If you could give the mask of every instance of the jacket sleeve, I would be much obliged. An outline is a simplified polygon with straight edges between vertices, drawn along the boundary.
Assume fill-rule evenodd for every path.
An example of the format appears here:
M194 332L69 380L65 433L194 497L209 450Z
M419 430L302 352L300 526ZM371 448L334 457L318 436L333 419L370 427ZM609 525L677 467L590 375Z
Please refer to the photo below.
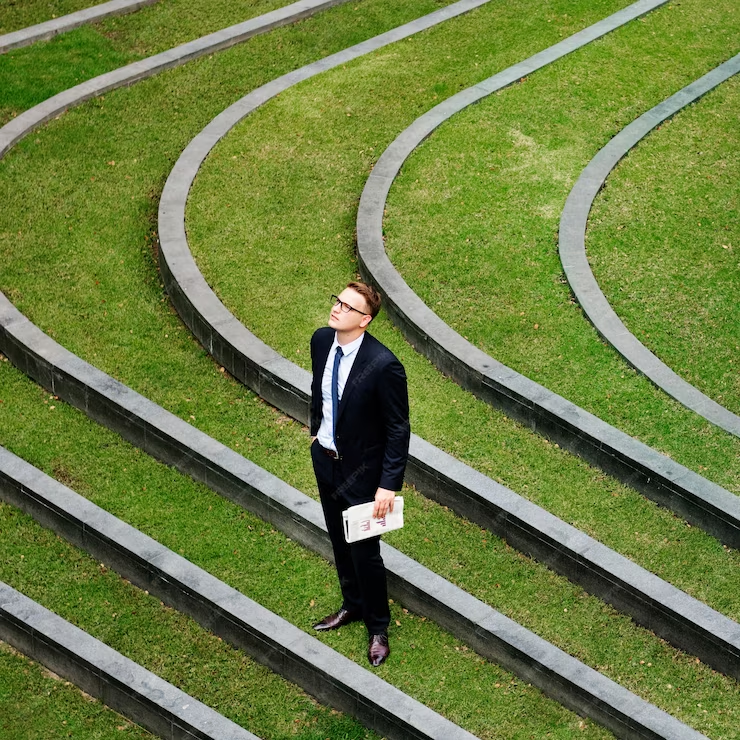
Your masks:
M410 437L409 407L406 375L402 365L395 357L383 370L379 385L379 393L386 434L386 445L379 487L397 491L401 490L408 456Z
M320 425L322 413L321 410L321 391L320 384L323 373L317 373L317 341L318 331L311 336L310 347L312 363L312 372L311 395L309 414L309 426L311 436L317 436Z

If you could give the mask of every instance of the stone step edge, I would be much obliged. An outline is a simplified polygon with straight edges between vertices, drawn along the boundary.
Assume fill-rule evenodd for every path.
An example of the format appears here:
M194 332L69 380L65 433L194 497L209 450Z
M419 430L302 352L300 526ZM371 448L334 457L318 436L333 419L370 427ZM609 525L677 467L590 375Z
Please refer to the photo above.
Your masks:
M740 677L740 638L737 624L564 522L414 435L406 479L428 496L500 536L525 553L536 558L614 606L676 646L699 657L713 668L736 678ZM218 115L190 142L171 171L164 188L159 209L159 263L163 281L178 314L207 351L234 376L270 403L302 422L307 424L311 376L256 338L219 301L200 273L189 249L185 227L185 203L199 167L217 141L255 108L298 82L421 29L442 17L439 11L385 34L289 73L253 91ZM445 9L445 20L454 11L471 9L458 3ZM644 3L632 11L639 13L646 7Z
M630 332L614 310L599 286L591 269L586 253L586 231L589 214L596 196L619 161L657 126L740 72L740 53L669 97L636 119L617 134L592 159L578 178L567 199L561 215L559 233L559 255L566 277L577 301L602 338L616 349L623 358L660 388L688 408L734 436L740 437L740 417L705 394L685 380L664 363Z
M299 543L330 559L331 553L320 504L212 438L70 353L32 324L0 292L0 349L16 366L47 389L156 458L167 463L267 521ZM646 737L671 739L697 736L694 730L559 649L383 542L382 553L389 575L389 590L408 608L435 621L486 658L503 666L567 707L602 724L620 738ZM39 510L49 517L53 511L45 502ZM65 525L68 514L50 517ZM38 496L26 483L21 493Z
M299 0L290 5L215 32L85 81L53 96L22 113L0 128L0 159L17 143L35 129L76 105L123 86L129 85L207 54L223 50L247 40L255 36L311 16L318 12L345 3L349 0Z
M365 280L375 285L384 297L387 311L408 341L440 370L477 396L591 463L734 548L740 548L740 499L551 391L500 363L476 347L439 318L411 289L392 264L386 254L382 229L383 215L388 192L404 162L416 147L440 125L468 106L506 87L614 28L617 17L635 18L665 3L641 0L632 6L540 53L458 93L421 116L396 138L380 157L368 178L360 200L357 218L357 249L359 268Z
M0 638L28 657L45 666L132 721L160 737L207 740L259 740L256 736L207 706L6 584L0 581Z
M246 652L256 660L299 686L319 700L353 716L366 726L390 738L445 739L471 740L473 736L321 642L161 544L91 502L0 446L0 496L5 500L135 584L180 611L191 616L204 627Z
M109 1L18 30L0 36L0 54L18 48L29 45L38 41L48 40L59 34L78 28L86 24L96 22L109 17L131 13L146 6L152 5L160 0L109 0Z

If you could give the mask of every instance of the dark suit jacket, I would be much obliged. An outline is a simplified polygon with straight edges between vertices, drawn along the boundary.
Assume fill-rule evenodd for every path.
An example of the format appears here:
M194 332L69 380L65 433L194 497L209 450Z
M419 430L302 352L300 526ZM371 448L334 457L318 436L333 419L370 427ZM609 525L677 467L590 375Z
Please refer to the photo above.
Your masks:
M397 491L401 489L407 460L410 437L409 410L406 376L403 367L390 350L366 332L346 383L338 409L335 438L344 482L341 493L351 505L373 500L378 487ZM327 358L336 333L329 326L316 330L311 340L312 371L311 434L315 436L318 432L322 417L321 383Z

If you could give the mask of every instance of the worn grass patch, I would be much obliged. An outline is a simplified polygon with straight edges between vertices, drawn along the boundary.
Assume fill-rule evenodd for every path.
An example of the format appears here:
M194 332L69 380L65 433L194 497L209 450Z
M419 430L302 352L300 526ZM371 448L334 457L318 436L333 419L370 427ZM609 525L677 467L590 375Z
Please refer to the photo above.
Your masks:
M652 133L616 168L593 206L587 237L587 250L594 273L610 304L638 339L686 380L735 413L740 413L740 220L737 183L740 179L740 157L737 142L740 83L734 77Z

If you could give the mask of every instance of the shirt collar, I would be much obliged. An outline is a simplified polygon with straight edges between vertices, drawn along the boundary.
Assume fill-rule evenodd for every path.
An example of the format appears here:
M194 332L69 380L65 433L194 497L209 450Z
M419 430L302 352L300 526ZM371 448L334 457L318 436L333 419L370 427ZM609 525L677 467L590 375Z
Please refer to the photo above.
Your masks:
M364 332L357 338L351 342L344 345L339 345L335 332L334 340L330 351L330 355L336 351L335 347L342 346L342 353L343 357L346 357L358 350L361 345L364 338Z

